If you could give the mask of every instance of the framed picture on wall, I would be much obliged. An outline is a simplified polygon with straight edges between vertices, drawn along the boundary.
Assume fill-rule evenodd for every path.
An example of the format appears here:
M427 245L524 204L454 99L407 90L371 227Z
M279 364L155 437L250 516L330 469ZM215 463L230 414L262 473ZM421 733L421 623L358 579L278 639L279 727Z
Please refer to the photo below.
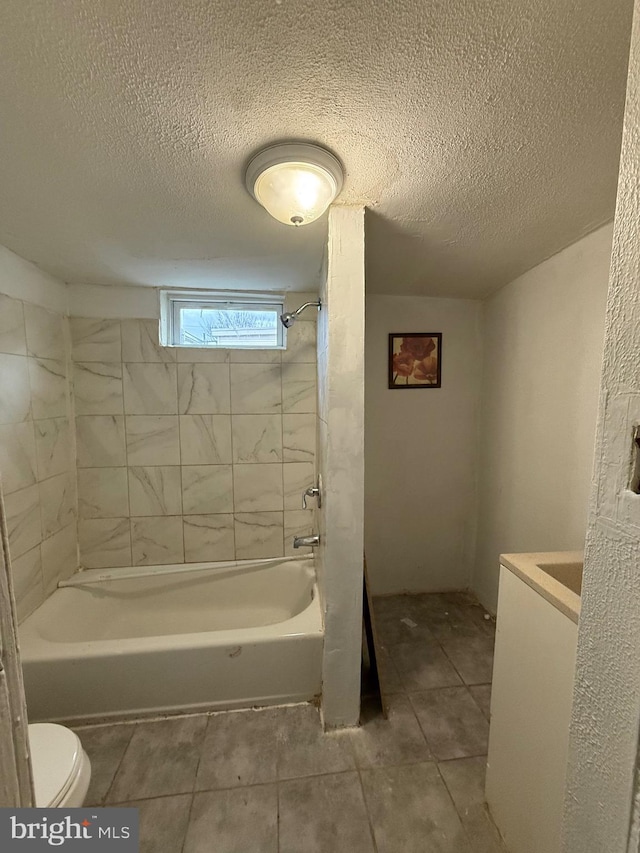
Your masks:
M441 380L442 333L390 333L389 341L388 388L393 389L426 388L441 388Z

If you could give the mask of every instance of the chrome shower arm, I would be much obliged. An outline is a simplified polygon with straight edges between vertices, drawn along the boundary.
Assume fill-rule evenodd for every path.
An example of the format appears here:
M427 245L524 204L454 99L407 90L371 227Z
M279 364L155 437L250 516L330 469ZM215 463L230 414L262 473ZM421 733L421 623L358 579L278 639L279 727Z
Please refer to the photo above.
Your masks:
M309 307L313 306L318 308L318 310L321 310L321 303L319 299L318 301L314 302L313 301L307 302L301 306L294 312L295 316L299 315L302 311Z
M280 315L280 320L285 327L286 328L290 328L296 320L299 314L308 307L312 306L316 307L320 312L321 308L321 301L319 300L316 302L308 302L299 307L295 312L287 312Z

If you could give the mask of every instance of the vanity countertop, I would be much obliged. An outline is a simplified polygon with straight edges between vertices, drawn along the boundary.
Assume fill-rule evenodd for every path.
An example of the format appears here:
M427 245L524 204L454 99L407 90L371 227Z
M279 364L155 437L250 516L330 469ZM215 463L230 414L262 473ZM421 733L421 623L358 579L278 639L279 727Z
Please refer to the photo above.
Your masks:
M568 551L566 552L551 552L504 554L500 556L500 563L511 571L558 609L577 624L580 612L583 563L583 551Z

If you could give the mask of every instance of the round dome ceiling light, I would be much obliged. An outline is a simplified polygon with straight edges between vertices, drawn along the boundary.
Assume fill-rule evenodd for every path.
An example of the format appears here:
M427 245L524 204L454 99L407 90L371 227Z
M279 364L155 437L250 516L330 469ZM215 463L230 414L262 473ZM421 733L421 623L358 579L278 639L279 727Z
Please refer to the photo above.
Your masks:
M305 143L281 143L266 148L251 159L246 172L246 185L249 192L276 220L287 225L297 226L309 224L321 216L340 192L343 182L343 171L339 160L329 151L316 145Z

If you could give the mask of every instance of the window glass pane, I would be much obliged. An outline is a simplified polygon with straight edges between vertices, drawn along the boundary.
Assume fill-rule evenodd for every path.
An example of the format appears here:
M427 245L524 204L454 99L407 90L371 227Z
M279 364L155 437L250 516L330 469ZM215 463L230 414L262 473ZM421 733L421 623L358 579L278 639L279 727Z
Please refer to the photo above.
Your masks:
M180 307L179 314L178 344L190 346L242 347L271 348L279 346L278 333L278 312L274 310L265 310L238 308L234 309L218 307Z

